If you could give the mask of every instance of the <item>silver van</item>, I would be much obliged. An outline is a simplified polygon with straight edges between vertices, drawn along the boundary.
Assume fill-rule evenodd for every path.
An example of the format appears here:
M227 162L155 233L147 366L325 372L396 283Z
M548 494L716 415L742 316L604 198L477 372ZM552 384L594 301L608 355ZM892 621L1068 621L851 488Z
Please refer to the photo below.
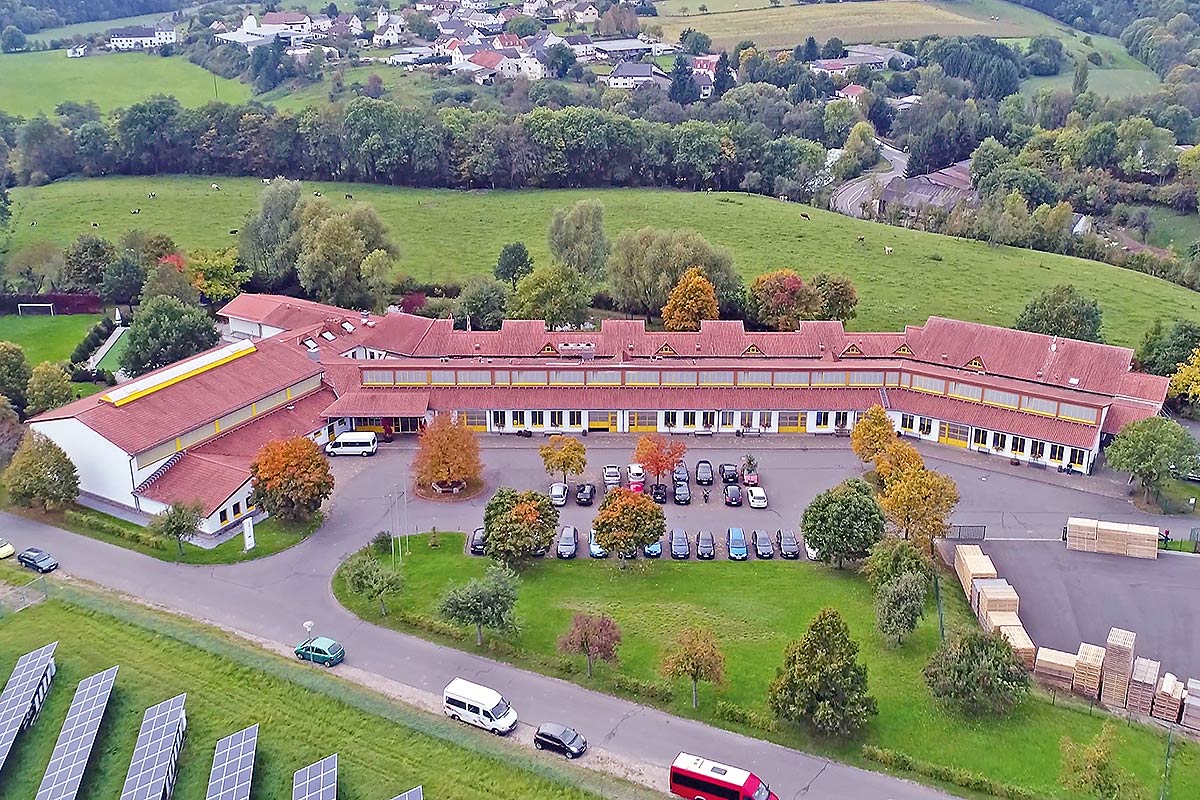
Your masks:
M325 445L325 453L330 456L349 455L372 456L377 452L378 442L376 433L368 431L354 431L341 434Z
M443 712L452 719L479 727L498 735L510 733L517 725L518 715L498 691L473 683L461 678L454 678L443 690Z

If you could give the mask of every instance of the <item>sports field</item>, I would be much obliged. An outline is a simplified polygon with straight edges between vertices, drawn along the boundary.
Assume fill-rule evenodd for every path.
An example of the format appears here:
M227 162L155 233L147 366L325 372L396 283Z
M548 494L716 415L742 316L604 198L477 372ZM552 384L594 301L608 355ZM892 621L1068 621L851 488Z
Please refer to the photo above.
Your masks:
M33 365L46 361L65 361L90 330L101 318L97 315L18 316L14 314L0 316L0 341L9 341L20 345L24 348L28 362Z
M1007 326L1033 295L1062 281L1076 284L1100 299L1105 315L1104 334L1113 343L1135 346L1157 317L1200 319L1200 295L1162 280L1095 262L1021 249L1000 247L858 220L757 195L636 189L470 192L410 189L370 185L313 183L305 189L319 190L337 207L346 192L377 207L402 251L397 271L423 281L460 281L471 275L489 274L504 243L524 241L539 264L549 259L545 233L554 209L584 198L598 198L605 204L608 235L647 225L692 228L733 252L735 268L748 279L767 270L791 266L807 276L824 270L850 275L860 294L859 314L850 327L862 330L895 330L936 314ZM40 238L66 244L98 222L101 235L114 240L133 225L128 209L142 207L136 226L171 235L183 248L230 246L263 186L258 179L217 178L221 191L213 192L207 177L149 177L64 181L46 186L14 188L13 251ZM157 199L147 202L147 192L156 191Z
M240 103L250 99L250 87L237 81L220 78L180 56L167 58L143 53L105 53L78 59L68 59L65 51L38 52L0 55L0 109L25 117L52 112L58 104L68 101L85 102L92 100L105 112L132 104L155 94L172 94L185 106L198 106L216 99L231 103Z

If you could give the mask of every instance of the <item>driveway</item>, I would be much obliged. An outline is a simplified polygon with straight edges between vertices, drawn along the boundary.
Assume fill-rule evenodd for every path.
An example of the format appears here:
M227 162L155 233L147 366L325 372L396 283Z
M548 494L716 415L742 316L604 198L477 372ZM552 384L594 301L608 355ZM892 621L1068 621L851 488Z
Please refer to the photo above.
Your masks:
M887 170L871 172L847 182L835 190L830 204L834 211L853 217L862 217L861 205L871 199L876 188L886 186L893 178L904 176L907 167L908 155L877 139L883 157L888 163Z

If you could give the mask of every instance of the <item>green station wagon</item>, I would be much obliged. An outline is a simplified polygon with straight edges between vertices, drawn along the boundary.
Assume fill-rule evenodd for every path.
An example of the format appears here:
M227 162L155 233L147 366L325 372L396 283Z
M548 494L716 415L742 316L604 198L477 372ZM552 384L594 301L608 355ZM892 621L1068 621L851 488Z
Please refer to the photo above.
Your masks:
M295 653L298 659L310 661L316 664L320 664L326 667L331 667L342 662L345 656L345 649L335 641L327 637L313 637L296 646Z

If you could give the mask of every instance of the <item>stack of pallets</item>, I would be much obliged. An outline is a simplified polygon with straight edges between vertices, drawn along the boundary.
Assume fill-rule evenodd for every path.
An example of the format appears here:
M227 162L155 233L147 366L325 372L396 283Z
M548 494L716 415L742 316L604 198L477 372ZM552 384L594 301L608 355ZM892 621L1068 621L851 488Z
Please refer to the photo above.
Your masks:
M1096 552L1097 521L1092 519L1075 518L1068 518L1067 529L1067 549L1088 552Z
M1037 648L1034 670L1035 676L1050 686L1066 691L1071 690L1073 682L1077 658L1076 654L1068 653L1044 647Z
M1194 679L1189 679L1183 697L1181 724L1188 728L1200 731L1200 680Z
M1153 703L1154 694L1157 687L1160 668L1160 662L1139 656L1134 662L1128 693L1128 701L1127 706L1130 711L1147 716L1151 714Z
M1182 681L1178 680L1174 674L1167 672L1159 679L1152 706L1152 717L1172 723L1178 723L1182 710L1185 687Z
M1024 667L1032 672L1034 665L1036 648L1022 625L1006 625L999 628L1001 635L1005 638Z
M1079 648L1074 676L1073 688L1074 692L1091 700L1095 700L1099 698L1102 671L1105 655L1105 648L1087 643L1082 643Z
M985 632L992 632L1001 627L1023 627L1020 619L1017 613L1012 611L990 611L986 613L981 621L981 625Z
M997 572L989 556L983 553L979 545L957 545L955 549L955 569L965 594L970 596L973 580L983 578L996 578Z
M980 587L977 597L977 617L981 625L988 630L987 620L989 613L1000 612L1011 612L1016 615L1019 611L1019 596L1011 585L1006 583L1002 585L989 584Z
M1114 627L1110 630L1103 663L1101 701L1107 705L1117 707L1126 707L1129 684L1132 674L1134 658L1135 633Z
M992 586L1008 586L1010 585L1006 579L1000 578L976 578L971 585L970 594L970 604L973 612L978 615L979 592L983 587Z
M1127 534L1125 555L1138 558L1157 559L1159 537L1159 528L1145 525L1129 524Z
M1099 521L1097 525L1096 540L1096 552L1117 555L1125 555L1128 530L1128 524L1108 521Z

